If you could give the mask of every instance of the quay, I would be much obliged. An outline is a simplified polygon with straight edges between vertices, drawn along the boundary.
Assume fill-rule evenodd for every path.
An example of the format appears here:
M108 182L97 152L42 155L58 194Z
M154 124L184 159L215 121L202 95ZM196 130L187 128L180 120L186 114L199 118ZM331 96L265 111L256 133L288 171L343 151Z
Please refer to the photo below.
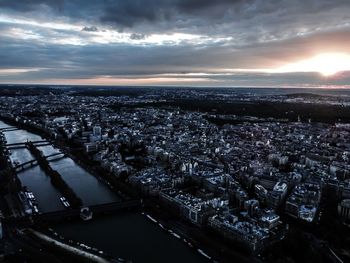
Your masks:
M78 262L83 262L106 263L116 263L125 262L125 260L118 258L112 258L104 254L105 253L94 248L91 248L85 245L82 248L78 243L68 242L50 236L38 231L31 228L24 228L26 229L18 230L18 232L21 236L38 244L41 248L48 249L56 253L59 253L65 256L69 261Z
M94 205L87 207L92 213L94 215L99 215L108 214L120 211L127 210L136 209L141 208L142 203L141 200L131 200L127 201L123 201L108 203L104 204ZM69 209L58 211L38 214L33 216L34 222L58 222L71 219L79 218L81 213L81 208L77 208L75 209Z

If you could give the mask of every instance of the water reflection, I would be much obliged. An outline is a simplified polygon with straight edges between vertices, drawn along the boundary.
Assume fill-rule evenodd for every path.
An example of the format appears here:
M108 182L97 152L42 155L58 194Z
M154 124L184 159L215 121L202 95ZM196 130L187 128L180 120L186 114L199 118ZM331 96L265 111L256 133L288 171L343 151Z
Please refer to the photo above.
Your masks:
M181 240L171 236L157 225L146 219L143 215L134 213L122 213L84 223L78 222L73 222L69 224L58 225L54 227L56 231L66 237L80 241L90 246L97 247L102 249L109 254L131 260L136 263L152 262L153 263L177 263L181 262L206 263L209 261L197 253L197 251L189 247Z
M27 186L30 191L32 191L38 202L38 207L41 212L50 212L54 211L63 210L64 207L58 198L61 196L59 192L51 183L50 179L40 167L37 166L18 174L18 176L23 185Z

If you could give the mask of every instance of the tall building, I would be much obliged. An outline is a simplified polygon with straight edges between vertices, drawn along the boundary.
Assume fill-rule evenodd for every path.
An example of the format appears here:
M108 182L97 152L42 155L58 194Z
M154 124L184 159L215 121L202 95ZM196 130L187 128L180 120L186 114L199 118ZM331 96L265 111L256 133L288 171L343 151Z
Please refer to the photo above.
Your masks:
M94 126L93 129L93 135L97 137L100 137L102 134L102 128L99 126Z

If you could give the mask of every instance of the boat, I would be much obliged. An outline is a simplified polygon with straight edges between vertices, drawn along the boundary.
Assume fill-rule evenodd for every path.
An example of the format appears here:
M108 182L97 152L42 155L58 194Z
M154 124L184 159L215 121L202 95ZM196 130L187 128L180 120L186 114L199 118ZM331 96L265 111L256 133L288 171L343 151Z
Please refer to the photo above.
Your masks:
M60 197L60 200L62 203L66 208L70 207L70 205L68 201L67 201L65 197Z
M199 249L196 250L202 255L210 260L211 260L211 257L205 253L204 252L203 250Z
M158 223L158 221L149 215L147 213L146 215L149 219L155 223Z
M35 200L34 194L31 192L27 192L28 195L31 200Z
M189 247L193 248L193 247L192 243L188 241L184 238L183 240Z
M170 233L175 237L179 239L181 239L181 237L177 234L174 232Z
M80 217L83 221L87 221L92 219L93 214L91 210L90 211L89 207L83 207L82 209L81 207L80 213Z

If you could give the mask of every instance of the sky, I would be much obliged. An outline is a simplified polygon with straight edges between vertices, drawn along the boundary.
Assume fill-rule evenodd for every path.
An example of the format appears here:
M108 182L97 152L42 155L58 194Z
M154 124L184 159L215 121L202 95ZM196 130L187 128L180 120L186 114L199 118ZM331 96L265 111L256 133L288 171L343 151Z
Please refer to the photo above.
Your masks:
M165 0L0 0L0 83L61 84L142 86L147 85L156 86L263 87L323 87L350 88L350 0Z

